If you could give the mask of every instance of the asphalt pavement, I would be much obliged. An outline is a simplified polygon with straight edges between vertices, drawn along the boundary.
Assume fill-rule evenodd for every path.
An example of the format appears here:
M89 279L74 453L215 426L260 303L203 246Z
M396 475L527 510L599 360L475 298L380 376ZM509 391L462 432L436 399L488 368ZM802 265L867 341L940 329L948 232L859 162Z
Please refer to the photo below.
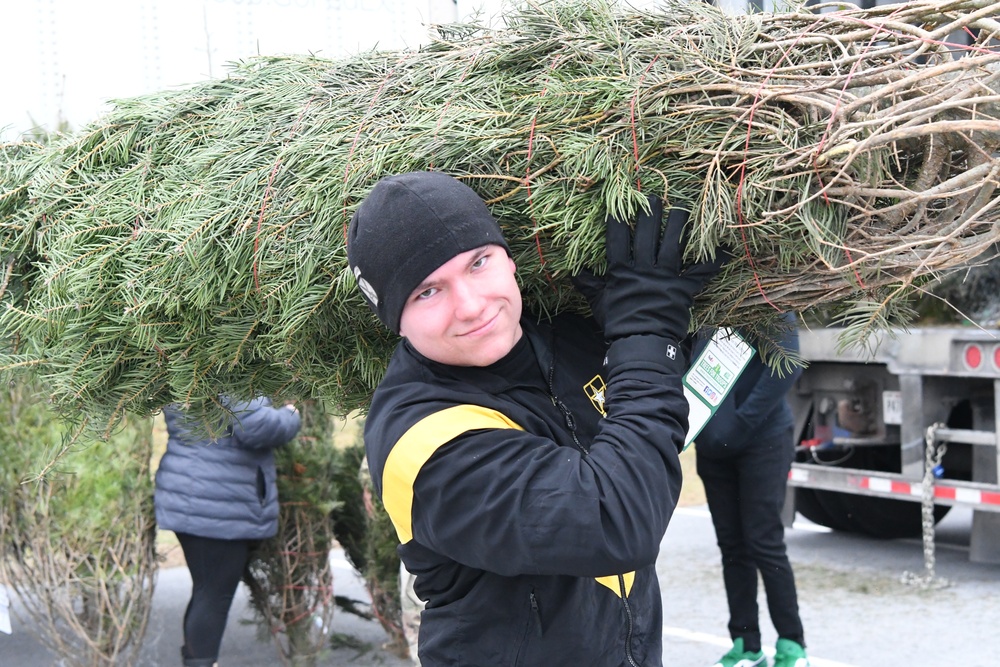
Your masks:
M187 568L180 566L159 569L149 622L136 667L180 667L181 621L190 593L191 581ZM383 647L387 637L379 624L339 610L335 612L331 635L334 639L329 652L316 667L411 667L412 663L396 656ZM259 638L245 586L241 583L231 609L219 656L219 667L275 667L283 665L277 649L271 642ZM26 619L14 615L11 635L0 634L0 667L63 667L58 660L31 632ZM336 594L357 600L370 601L363 584L339 549L331 553L331 564L334 570L334 586Z
M786 535L798 582L800 606L813 667L994 667L1000 647L1000 566L969 563L968 544L971 513L956 508L938 527L935 573L946 587L926 589L903 583L906 573L924 573L923 549L919 540L884 541L828 531L800 519ZM664 664L673 667L706 667L731 646L726 631L727 614L718 553L708 513L703 505L678 509L667 533L658 562L664 601ZM185 567L160 570L150 621L138 662L139 667L179 665L180 621L191 583ZM337 610L332 632L346 639L319 663L319 667L404 667L410 664L384 649L385 636L379 624ZM220 667L273 667L281 664L274 646L257 638L242 585L234 604L220 655ZM12 635L0 635L0 667L46 667L60 665L29 632L22 619L14 618ZM339 552L332 553L337 594L367 600L361 582ZM764 596L760 593L765 651L772 651L776 636L768 621Z
M829 531L800 518L785 535L796 576L800 608L812 667L995 667L1000 646L1000 566L971 563L968 558L971 512L957 507L938 525L934 571L939 588L922 588L903 581L925 573L923 549L920 539L882 540ZM727 614L719 558L706 507L680 508L671 522L658 563L664 601L664 665L702 667L712 664L732 644L726 635ZM760 589L761 625L765 651L772 653L776 635L767 618L765 597Z

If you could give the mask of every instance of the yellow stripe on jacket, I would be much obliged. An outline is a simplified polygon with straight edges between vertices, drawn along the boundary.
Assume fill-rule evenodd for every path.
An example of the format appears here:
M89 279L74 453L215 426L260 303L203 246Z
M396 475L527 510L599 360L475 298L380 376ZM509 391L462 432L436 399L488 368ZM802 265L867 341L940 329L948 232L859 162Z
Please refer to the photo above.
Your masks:
M382 480L382 495L383 503L395 527L401 543L405 544L412 539L412 517L413 489L417 474L438 448L462 434L473 430L492 429L506 429L525 430L499 411L475 405L457 405L429 415L410 427L394 445L385 463Z

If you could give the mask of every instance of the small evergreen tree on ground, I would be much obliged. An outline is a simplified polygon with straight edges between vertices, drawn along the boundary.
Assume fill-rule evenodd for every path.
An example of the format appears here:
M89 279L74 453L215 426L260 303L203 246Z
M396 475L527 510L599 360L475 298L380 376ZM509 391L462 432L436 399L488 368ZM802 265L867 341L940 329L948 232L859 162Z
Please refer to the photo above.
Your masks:
M151 447L151 419L128 418L104 441L79 436L58 421L33 387L15 384L0 389L0 489L0 574L17 596L27 617L25 625L68 667L99 667L135 664L149 617L157 567L151 481L149 470Z

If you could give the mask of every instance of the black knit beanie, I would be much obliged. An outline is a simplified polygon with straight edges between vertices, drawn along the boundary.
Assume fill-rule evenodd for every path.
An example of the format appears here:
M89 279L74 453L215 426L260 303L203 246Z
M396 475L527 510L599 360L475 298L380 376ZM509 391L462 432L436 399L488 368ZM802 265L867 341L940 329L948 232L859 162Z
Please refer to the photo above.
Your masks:
M502 246L510 254L498 224L481 198L470 188L452 177L440 172L412 172L381 179L356 210L348 231L347 246L349 266L366 301L385 326L398 334L403 307L413 291L428 275L459 254L490 244Z

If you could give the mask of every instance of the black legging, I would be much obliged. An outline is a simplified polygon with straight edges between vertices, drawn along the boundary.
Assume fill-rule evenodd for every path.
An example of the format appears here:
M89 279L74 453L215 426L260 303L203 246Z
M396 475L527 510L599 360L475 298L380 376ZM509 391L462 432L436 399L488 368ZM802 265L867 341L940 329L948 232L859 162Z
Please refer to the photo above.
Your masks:
M185 612L183 625L184 645L183 651L185 658L217 660L230 606L249 559L252 548L258 543L254 540L225 540L202 537L178 532L176 535L180 543L192 580L192 594Z

